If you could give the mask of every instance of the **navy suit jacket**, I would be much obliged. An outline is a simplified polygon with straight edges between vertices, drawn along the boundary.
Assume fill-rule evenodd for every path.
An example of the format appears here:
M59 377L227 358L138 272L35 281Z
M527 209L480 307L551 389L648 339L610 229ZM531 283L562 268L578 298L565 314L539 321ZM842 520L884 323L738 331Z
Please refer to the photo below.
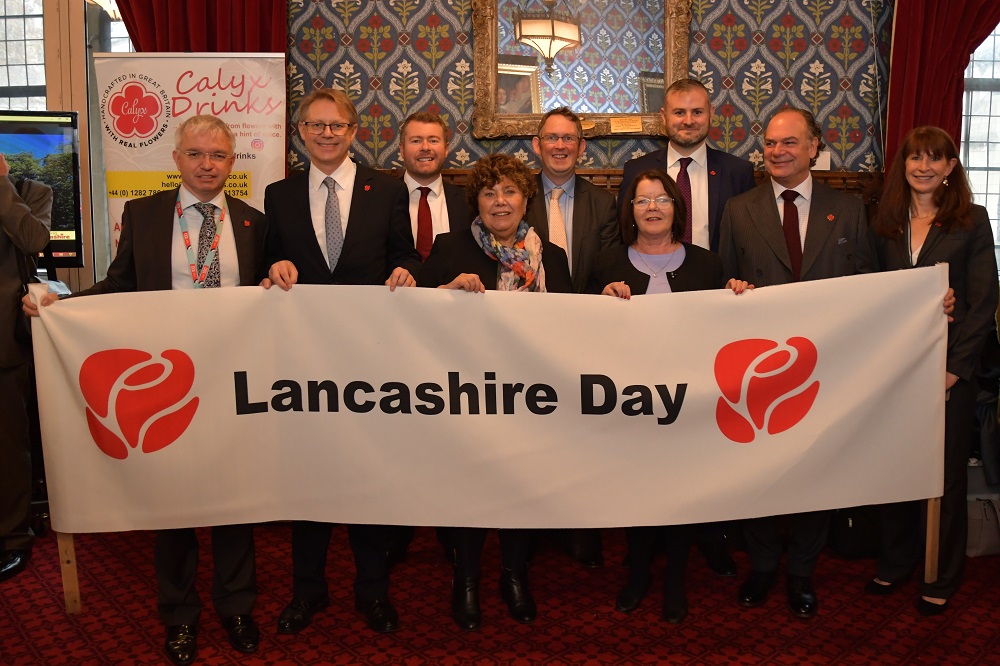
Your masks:
M572 273L573 289L575 293L583 293L587 291L594 262L599 252L621 244L620 229L616 215L614 196L576 174L575 178L572 227ZM548 205L544 198L542 181L540 174L535 177L538 191L524 218L542 239L549 240L547 213Z
M755 188L752 162L712 148L707 147L709 233L711 250L717 252L719 247L719 229L725 204L731 198ZM639 173L653 169L667 170L667 149L663 148L627 162L624 167L618 200L618 213L620 219L629 186Z
M313 229L309 205L308 172L295 173L268 186L265 191L265 211L269 224L263 278L275 261L290 260L298 271L300 284L383 284L395 267L403 267L415 274L421 260L414 246L408 207L408 190L400 179L358 165L343 247L336 268L331 273Z
M179 187L145 197L128 201L125 205L122 220L122 227L117 253L108 270L106 278L73 296L121 292L168 290L172 289L172 248L175 220L175 208ZM264 241L269 227L263 214L238 199L225 195L236 246L240 283L244 286L257 284L263 257Z

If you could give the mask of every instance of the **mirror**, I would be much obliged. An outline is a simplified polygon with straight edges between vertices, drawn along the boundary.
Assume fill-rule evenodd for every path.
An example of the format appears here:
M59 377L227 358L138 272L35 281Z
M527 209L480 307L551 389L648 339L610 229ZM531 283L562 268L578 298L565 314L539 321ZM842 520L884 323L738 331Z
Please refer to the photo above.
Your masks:
M548 104L542 97L543 86L540 82L546 75L541 56L499 55L500 28L499 23L501 9L508 5L522 7L528 0L473 0L473 16L474 100L472 122L472 136L478 139L534 135L543 111L561 105L556 102ZM634 92L636 106L646 112L600 113L584 112L584 135L589 138L599 136L642 136L655 135L661 132L659 113L663 98L663 90L672 82L688 75L689 28L691 19L690 0L663 0L663 75L646 71L638 72L630 91ZM575 58L587 43L580 47L560 53L558 59ZM612 131L612 119L625 121L626 128ZM564 11L566 0L562 0L559 7ZM633 3L619 3L627 8Z

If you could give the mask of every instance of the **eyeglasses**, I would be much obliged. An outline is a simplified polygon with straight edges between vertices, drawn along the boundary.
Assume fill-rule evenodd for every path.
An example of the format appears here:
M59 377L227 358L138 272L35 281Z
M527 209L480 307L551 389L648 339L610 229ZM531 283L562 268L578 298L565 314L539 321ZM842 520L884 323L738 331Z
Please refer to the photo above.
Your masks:
M645 209L649 207L652 202L656 203L658 207L672 206L674 200L667 196L659 196L654 199L651 199L646 197L642 197L634 199L631 202L635 208Z
M572 135L566 135L546 134L539 137L542 142L548 144L556 144L561 140L566 144L573 145L580 141L580 137Z
M329 128L332 134L339 136L345 135L351 127L357 123L349 123L337 122L327 123L315 121L304 121L299 124L305 128L307 132L313 135L319 135L323 134L326 128Z
M208 153L200 151L190 150L181 152L189 159L196 162L201 162L206 155L212 163L219 164L228 160L232 156L228 154L220 152L214 152Z

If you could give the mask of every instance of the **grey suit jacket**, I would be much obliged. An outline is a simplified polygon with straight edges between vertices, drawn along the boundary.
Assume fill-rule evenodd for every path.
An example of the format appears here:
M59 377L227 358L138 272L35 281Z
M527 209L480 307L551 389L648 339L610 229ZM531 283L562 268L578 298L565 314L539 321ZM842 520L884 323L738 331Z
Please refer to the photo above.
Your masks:
M575 293L587 293L590 277L597 254L601 251L621 244L620 231L617 219L615 199L609 192L592 184L581 176L575 176L571 247L572 262L571 273ZM549 240L547 213L548 204L544 196L541 175L536 176L538 191L526 215L527 221L542 239Z
M783 232L781 219L770 182L765 182L752 190L729 200L724 211L720 229L720 249L726 278L739 278L760 287L793 282L791 263ZM801 270L801 281L823 279L878 271L878 266L873 238L868 226L862 202L859 198L840 192L813 180L813 196L810 206Z
M53 194L49 186L33 181L25 181L23 199L18 194L13 182L7 177L0 177L0 367L15 367L30 360L30 348L17 343L14 337L15 322L21 307L20 303L22 282L21 273L18 264L23 255L34 255L44 249L48 242Z

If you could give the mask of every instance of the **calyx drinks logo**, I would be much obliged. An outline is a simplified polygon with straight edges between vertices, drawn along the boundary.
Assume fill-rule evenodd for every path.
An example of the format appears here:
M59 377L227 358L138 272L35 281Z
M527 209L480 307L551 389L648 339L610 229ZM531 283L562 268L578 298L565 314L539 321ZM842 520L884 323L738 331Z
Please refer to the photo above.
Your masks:
M815 345L806 338L794 337L781 344L772 340L758 339L746 339L728 344L718 352L714 367L716 379L722 394L717 403L716 417L720 429L727 438L738 443L751 443L762 430L772 435L786 431L801 421L812 407L819 389L819 381L809 382L817 362L818 355Z
M180 350L164 350L157 359L145 351L131 349L113 349L94 353L84 361L79 374L79 385L87 404L86 413L89 428L96 445L107 455L118 460L127 458L131 449L140 448L145 454L157 451L175 442L191 423L199 403L199 397L189 396L194 380L194 366L189 356Z
M150 145L166 135L171 108L170 98L165 89L148 75L135 73L119 75L102 93L100 107L105 132L119 145L129 148L145 147Z

